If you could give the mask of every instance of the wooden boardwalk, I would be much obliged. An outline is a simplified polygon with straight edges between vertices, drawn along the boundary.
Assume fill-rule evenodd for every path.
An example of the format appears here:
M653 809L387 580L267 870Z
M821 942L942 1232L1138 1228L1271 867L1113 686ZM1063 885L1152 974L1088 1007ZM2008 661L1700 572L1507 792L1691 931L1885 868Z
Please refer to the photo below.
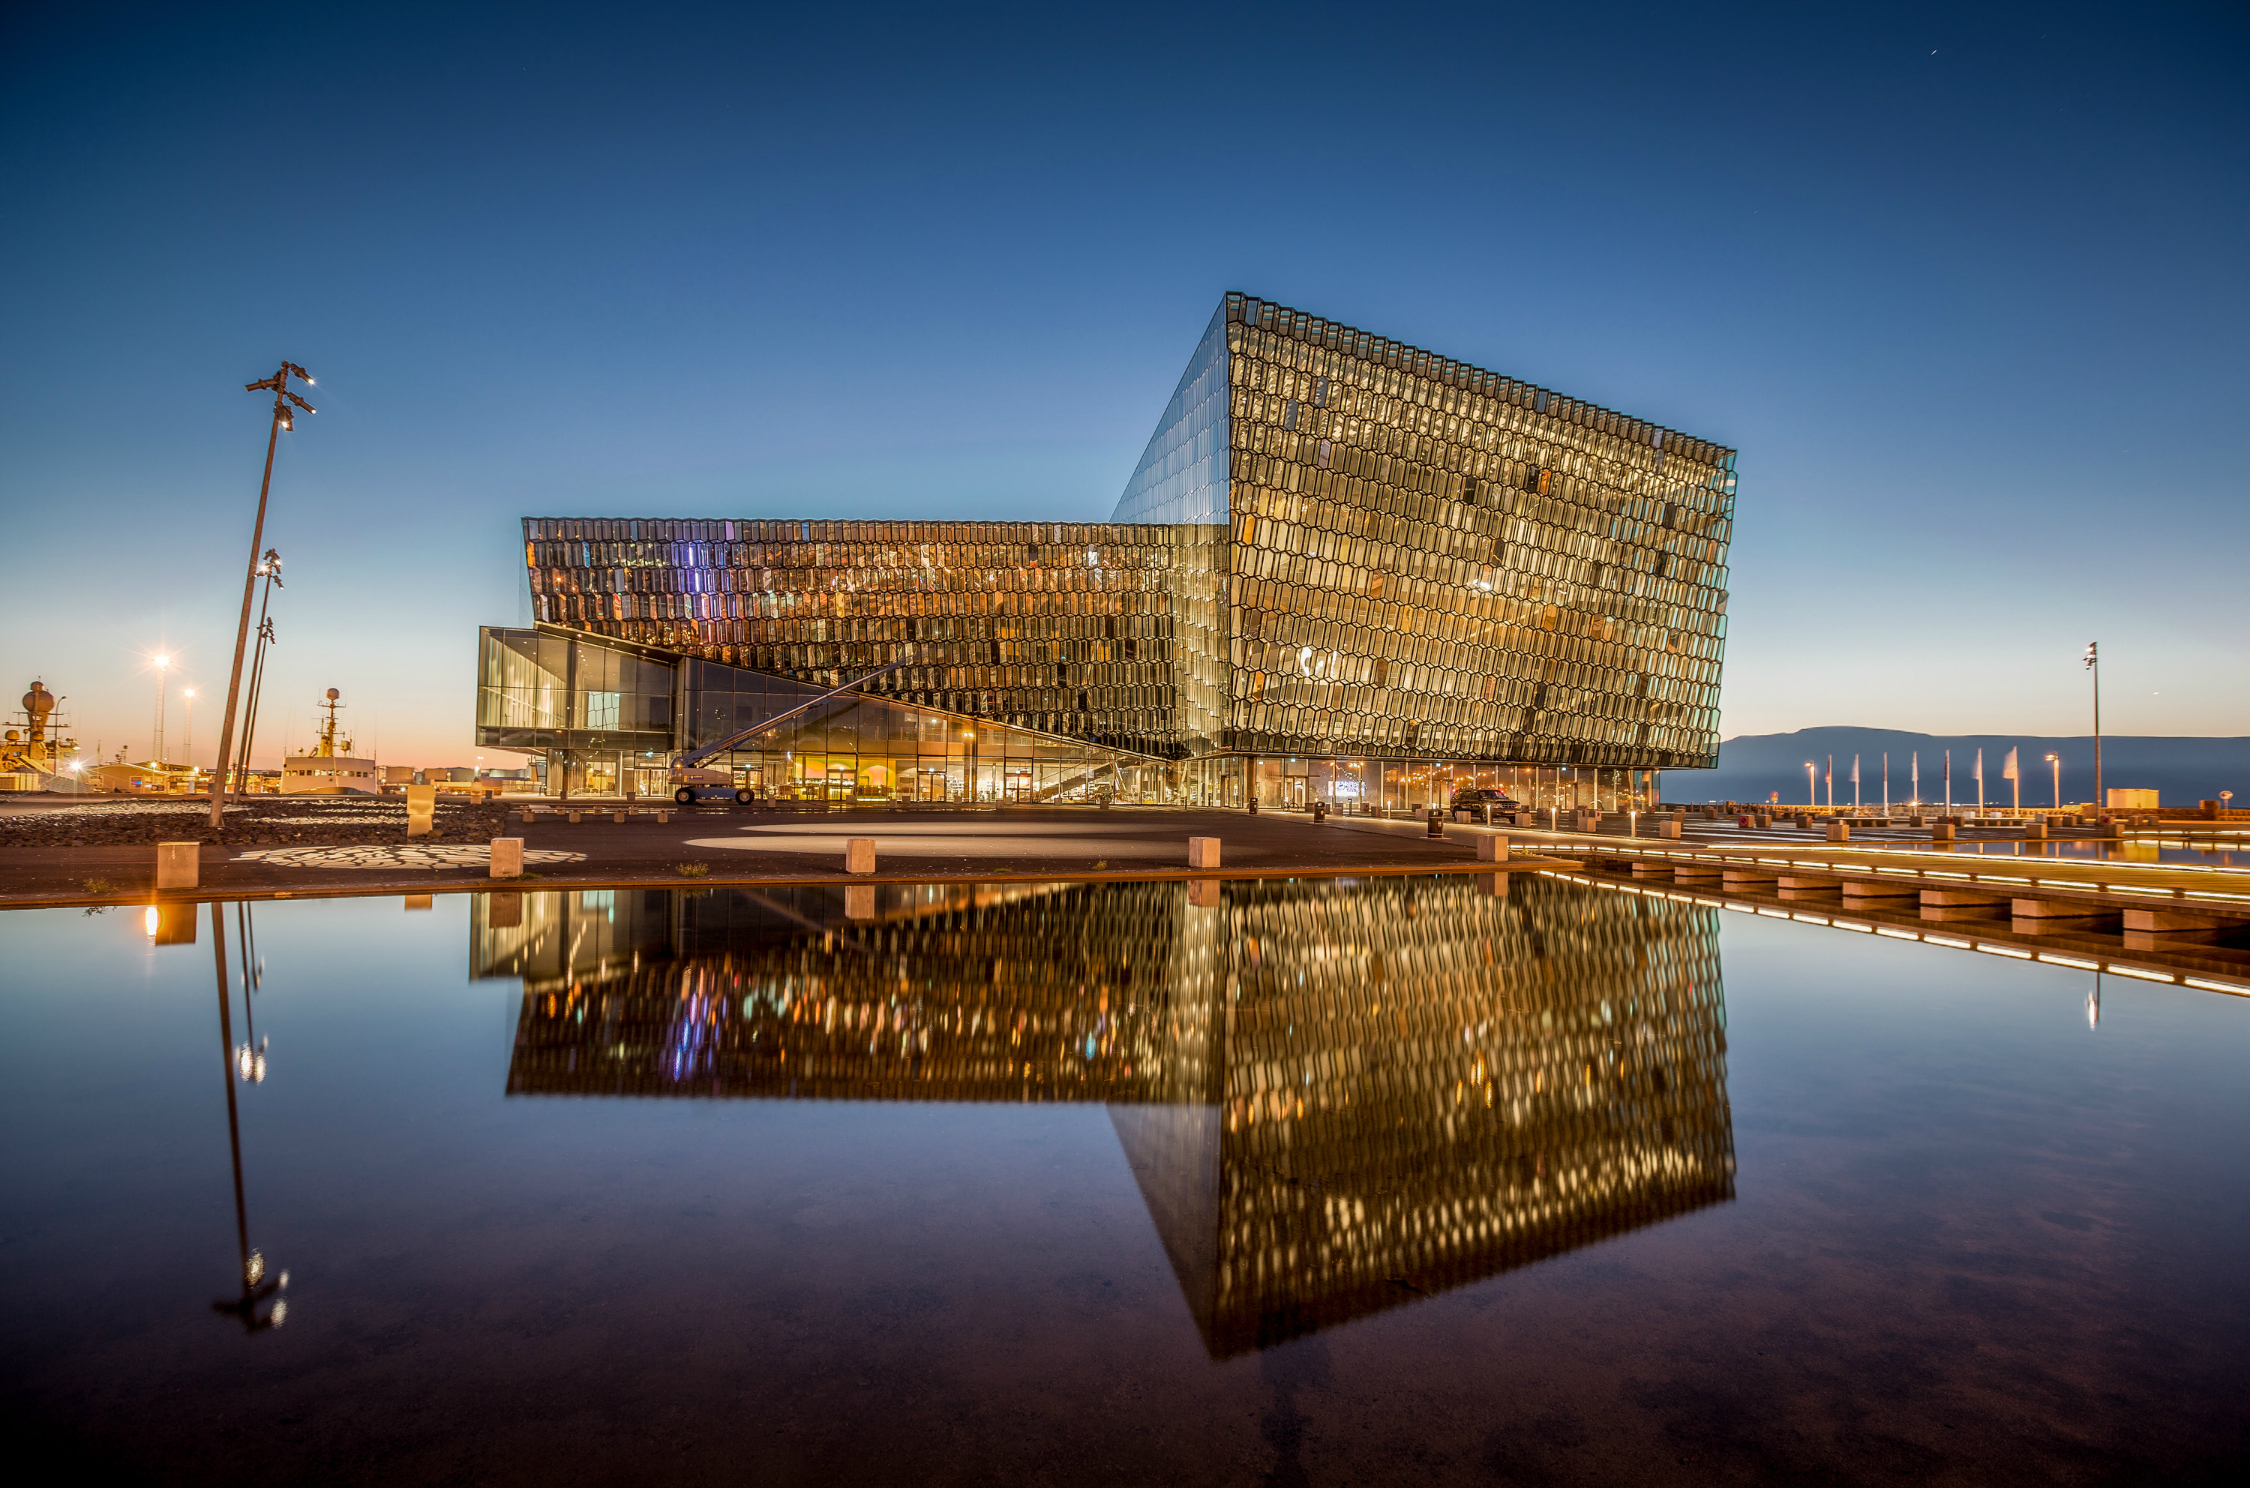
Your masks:
M1643 871L1686 879L1713 876L1740 882L1791 880L1783 887L1834 887L1859 897L1919 897L1927 906L1948 907L2028 901L2076 911L2085 917L2128 916L2125 928L2152 932L2221 930L2250 926L2250 872L2229 868L2080 859L1995 858L1927 846L1891 846L1820 843L1797 847L1766 840L1731 845L1706 839L1671 840L1509 830L1510 839L1553 846L1574 856L1620 861ZM2135 925L2143 916L2166 922Z

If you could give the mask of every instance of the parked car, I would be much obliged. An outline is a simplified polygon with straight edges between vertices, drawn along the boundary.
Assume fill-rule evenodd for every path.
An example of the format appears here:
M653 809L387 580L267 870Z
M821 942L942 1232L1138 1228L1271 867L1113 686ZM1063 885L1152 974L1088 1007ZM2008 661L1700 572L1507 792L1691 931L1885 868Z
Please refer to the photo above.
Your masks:
M1471 787L1456 791L1452 801L1452 810L1480 810L1488 804L1495 813L1521 811L1524 807L1501 790Z

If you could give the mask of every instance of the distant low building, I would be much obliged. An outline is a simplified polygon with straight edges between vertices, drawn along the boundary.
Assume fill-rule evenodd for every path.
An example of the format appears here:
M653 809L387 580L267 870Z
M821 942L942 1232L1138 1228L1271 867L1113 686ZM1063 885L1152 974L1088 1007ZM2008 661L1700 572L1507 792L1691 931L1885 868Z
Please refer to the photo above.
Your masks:
M194 775L189 767L151 761L139 763L120 762L100 765L84 772L85 777L94 788L106 792L130 794L166 794L186 792Z

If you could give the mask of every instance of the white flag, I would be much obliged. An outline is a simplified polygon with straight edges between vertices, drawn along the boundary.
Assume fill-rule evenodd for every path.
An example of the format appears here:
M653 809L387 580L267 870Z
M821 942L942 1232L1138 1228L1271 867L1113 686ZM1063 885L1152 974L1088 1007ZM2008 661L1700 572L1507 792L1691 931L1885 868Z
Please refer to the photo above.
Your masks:
M2017 780L2019 776L2018 751L2012 747L2007 756L2002 773L2002 778L2008 780Z

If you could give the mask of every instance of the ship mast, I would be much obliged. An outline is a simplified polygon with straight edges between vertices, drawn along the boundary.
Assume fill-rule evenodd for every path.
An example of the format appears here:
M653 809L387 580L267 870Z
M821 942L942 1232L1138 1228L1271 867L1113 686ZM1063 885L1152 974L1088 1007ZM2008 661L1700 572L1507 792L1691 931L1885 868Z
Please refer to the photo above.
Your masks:
M350 742L348 738L343 742L342 749L338 748L336 711L340 705L340 690L331 686L326 692L324 704L327 715L320 725L319 740L316 752L320 757L334 757L349 750Z

